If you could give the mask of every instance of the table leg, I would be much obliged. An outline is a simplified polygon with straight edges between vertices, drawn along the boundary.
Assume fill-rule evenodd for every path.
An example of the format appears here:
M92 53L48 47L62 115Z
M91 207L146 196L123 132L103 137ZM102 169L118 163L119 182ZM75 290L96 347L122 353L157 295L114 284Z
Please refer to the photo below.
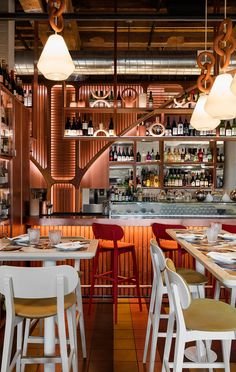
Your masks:
M51 356L55 354L55 330L54 317L50 317L45 319L44 324L44 355L47 356ZM44 372L55 372L55 364L50 363L44 365ZM45 261L44 264L45 267L53 266L57 265L55 261Z

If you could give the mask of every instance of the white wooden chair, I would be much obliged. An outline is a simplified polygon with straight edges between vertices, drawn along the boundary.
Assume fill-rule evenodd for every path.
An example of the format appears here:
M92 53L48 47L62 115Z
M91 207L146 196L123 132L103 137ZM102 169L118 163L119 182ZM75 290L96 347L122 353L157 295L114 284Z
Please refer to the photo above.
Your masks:
M170 291L170 295L173 301L174 311L171 317L175 317L177 326L176 335L174 359L173 363L169 363L169 358L171 343L173 336L173 325L174 321L168 323L168 327L163 362L165 370L169 372L171 367L176 372L180 372L184 368L206 368L210 369L215 368L224 368L225 372L230 372L230 355L231 341L236 338L236 309L233 307L223 302L211 299L192 299L187 285L183 278L176 272L173 262L168 258L166 261L166 270L169 282L168 286ZM206 360L199 362L184 362L185 343L199 340L205 340L206 346ZM210 340L222 340L223 362L208 362L210 353Z
M64 265L59 266L36 268L28 268L8 266L4 266L0 267L0 292L5 296L6 310L6 320L2 358L1 372L10 372L16 364L16 371L20 372L21 368L28 364L61 363L63 372L69 372L72 365L73 372L78 372L78 365L75 310L76 302L76 296L75 291L78 281L78 275L75 269L70 266ZM25 318L32 319L38 319L52 317L56 317L58 328L60 349L60 356L28 357L22 355L22 336L23 322ZM17 341L16 352L11 361L12 345L15 325L17 328ZM67 316L70 345L70 353L68 357L65 323L65 310Z
M168 293L166 282L167 281L165 269L165 256L155 239L151 239L150 244L150 251L153 269L153 279L152 288L149 311L143 357L143 363L146 363L151 331L152 329L152 335L150 355L149 372L153 372L154 368L155 358L158 337L166 337L166 332L159 332L159 327L160 319L164 319L170 317L166 314L161 314L161 310L163 295ZM194 270L182 268L178 270L188 283L191 293L196 297L204 297L204 285L207 281L207 278ZM170 311L171 314L172 309L171 301L169 301Z

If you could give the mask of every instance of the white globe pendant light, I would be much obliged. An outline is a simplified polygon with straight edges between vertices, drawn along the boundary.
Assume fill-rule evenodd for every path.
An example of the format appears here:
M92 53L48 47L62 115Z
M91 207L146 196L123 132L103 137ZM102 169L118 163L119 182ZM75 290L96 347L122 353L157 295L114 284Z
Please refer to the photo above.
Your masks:
M75 69L75 66L72 59L65 42L62 36L55 33L49 37L45 45L41 55L37 64L38 69L44 76L46 78L50 80L60 81L65 80L72 74Z
M233 94L236 95L236 75L235 73L233 80L231 84L231 87L230 87Z
M220 123L220 119L218 119L214 118L205 111L204 107L208 97L208 95L204 93L201 93L195 107L190 120L190 124L197 130L202 131L214 130Z
M236 95L233 94L230 88L233 79L231 75L227 73L222 74L217 76L215 80L209 95L207 99L204 107L206 112L213 117L222 120L228 120L232 119L236 117Z

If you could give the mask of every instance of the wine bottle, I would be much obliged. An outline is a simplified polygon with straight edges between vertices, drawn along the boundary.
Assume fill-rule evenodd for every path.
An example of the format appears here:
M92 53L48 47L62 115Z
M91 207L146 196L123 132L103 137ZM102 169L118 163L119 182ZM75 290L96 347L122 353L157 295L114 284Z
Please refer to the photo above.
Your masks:
M113 161L117 161L118 160L117 157L117 149L115 145L114 150L113 157Z
M114 97L113 92L112 90L109 97L109 101L110 107L114 107Z
M175 119L174 119L172 123L172 136L177 136L178 135L178 131L177 126Z
M110 118L109 127L109 136L114 136L114 126L112 117Z
M79 115L78 124L78 134L79 136L83 136L83 131L82 122L80 117Z
M222 120L219 127L219 135L221 136L225 136L226 134L225 122L226 121Z
M179 136L183 136L184 132L184 128L183 123L180 115L179 120L177 127L177 135Z
M228 136L232 136L232 129L230 123L230 122L228 119L225 130L225 135Z
M188 123L186 118L185 117L183 128L183 132L184 136L189 136L189 123Z
M153 108L153 100L152 91L150 91L148 101L148 108L151 109Z
M131 147L130 152L130 161L134 161L134 156L133 147Z
M126 156L125 152L124 147L123 147L121 155L121 161L125 161L126 160Z
M122 99L119 91L118 90L117 101L117 108L121 108L122 106Z
M91 117L88 124L88 136L93 136L94 132L94 129Z
M232 127L232 136L236 136L236 120L234 117Z
M122 161L122 155L120 150L120 146L118 149L117 157L117 161Z
M82 125L83 135L86 136L88 135L88 123L86 119L86 116L84 116L84 121L83 119Z
M71 122L69 117L67 117L65 125L65 135L67 136L71 134Z
M170 122L170 118L168 115L167 120L165 131L165 136L172 136L172 130Z
M72 120L71 130L71 134L74 136L76 136L77 132L76 134L76 120L74 116Z
M0 62L0 83L3 83L3 73L1 60Z

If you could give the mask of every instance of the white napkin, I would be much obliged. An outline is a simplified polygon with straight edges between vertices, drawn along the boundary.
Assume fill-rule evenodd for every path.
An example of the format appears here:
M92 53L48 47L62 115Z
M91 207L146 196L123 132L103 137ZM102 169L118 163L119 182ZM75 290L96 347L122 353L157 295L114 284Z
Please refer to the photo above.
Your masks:
M228 252L224 253L216 252L210 252L206 255L212 258L213 260L218 261L225 263L232 263L236 262L236 252Z
M176 233L176 235L179 239L180 238L187 240L203 239L204 237L204 235L199 234L195 234L191 233L193 234L183 233Z

